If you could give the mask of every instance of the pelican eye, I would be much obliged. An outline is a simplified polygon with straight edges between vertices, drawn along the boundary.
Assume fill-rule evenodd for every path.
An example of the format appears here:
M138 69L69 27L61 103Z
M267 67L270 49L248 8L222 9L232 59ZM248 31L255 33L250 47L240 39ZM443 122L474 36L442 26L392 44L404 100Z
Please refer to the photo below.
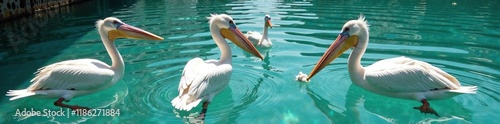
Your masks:
M229 23L229 28L237 29L236 25L235 25L233 20L230 20Z
M349 37L349 28L344 28L344 30L340 33L343 35L348 35Z
M113 23L116 27L117 28L121 26L123 24L117 21L113 21Z

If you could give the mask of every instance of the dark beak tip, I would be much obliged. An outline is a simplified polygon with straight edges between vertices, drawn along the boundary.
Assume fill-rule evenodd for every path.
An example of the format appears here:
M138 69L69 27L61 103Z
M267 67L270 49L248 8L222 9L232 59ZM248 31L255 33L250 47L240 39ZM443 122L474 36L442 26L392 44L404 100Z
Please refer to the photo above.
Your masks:
M262 55L257 56L262 60L264 60L264 56L263 58Z

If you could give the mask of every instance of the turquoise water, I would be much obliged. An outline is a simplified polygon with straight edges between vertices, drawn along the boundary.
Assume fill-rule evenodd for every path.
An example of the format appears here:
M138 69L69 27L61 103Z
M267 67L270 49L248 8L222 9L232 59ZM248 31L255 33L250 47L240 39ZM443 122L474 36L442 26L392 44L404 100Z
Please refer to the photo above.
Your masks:
M167 0L118 0L112 1L96 0L23 18L15 22L1 22L0 27L1 48L0 55L0 92L4 93L10 89L20 89L28 87L33 74L39 67L64 60L83 58L92 58L112 63L94 27L96 19L114 16L129 24L149 31L165 38L165 41L150 41L119 39L116 43L125 61L126 66L125 77L110 89L94 94L73 99L69 104L73 104L96 108L120 110L120 116L76 117L38 117L14 116L17 110L24 108L38 110L60 110L53 103L54 99L42 99L28 98L12 101L5 97L0 98L0 123L142 123L146 122L161 123L179 123L191 121L201 109L201 105L188 112L174 110L169 101L178 95L177 88L182 70L187 61L195 57L206 59L217 59L221 54L211 38L206 17L213 13L231 14L241 31L262 31L263 18L266 13L272 16L273 28L268 31L274 45L269 51L262 52L267 56L263 61L259 60L232 44L233 52L233 75L228 87L210 103L205 123L319 123L426 123L430 122L445 123L495 123L494 118L500 118L500 70L500 25L499 1L474 1L459 0L425 1L396 0L386 1L189 1ZM366 66L382 59L403 56L428 62L455 76L464 85L476 85L479 89L478 94L466 94L443 100L430 101L431 106L442 116L425 115L411 107L422 105L420 102L386 97L372 93L352 84L347 71L347 59L349 51L345 53L315 76L309 84L300 83L294 80L295 75L300 71L308 73L339 33L341 26L349 20L356 19L360 13L365 14L370 26L370 43L361 63Z

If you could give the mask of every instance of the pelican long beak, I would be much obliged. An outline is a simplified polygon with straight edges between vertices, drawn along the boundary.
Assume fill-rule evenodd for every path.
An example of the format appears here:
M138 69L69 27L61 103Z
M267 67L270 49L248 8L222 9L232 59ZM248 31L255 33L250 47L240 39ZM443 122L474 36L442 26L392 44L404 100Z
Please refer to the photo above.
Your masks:
M345 33L341 33L334 42L327 50L317 63L309 75L309 76L307 79L309 82L310 78L311 78L325 67L344 52L350 48L351 48L357 45L358 41L358 36L354 35L353 36L349 36L349 34Z
M151 40L163 40L165 39L161 37L144 30L141 29L124 23L122 23L118 25L116 30L112 30L108 32L108 38L112 41L113 41L118 38L130 38L134 39Z
M268 27L272 28L272 24L270 19L266 21L266 26L270 26Z
M259 58L263 60L263 58L259 51L255 48L252 44L242 33L234 24L230 24L230 27L227 29L221 29L220 32L222 35L224 37L228 39L234 43L239 47Z

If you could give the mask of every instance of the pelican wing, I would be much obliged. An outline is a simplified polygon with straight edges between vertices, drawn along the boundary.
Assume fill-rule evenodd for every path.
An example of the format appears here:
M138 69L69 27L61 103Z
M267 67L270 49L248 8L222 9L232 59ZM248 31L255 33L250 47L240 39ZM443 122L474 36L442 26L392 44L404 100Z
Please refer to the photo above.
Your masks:
M209 61L205 62L200 58L194 58L187 63L183 71L183 74L180 81L179 88L179 96L188 95L188 99L184 102L188 103L203 99L205 97L212 95L211 97L217 93L223 90L228 84L232 68L230 64L224 64L220 65L214 64L217 62L211 62Z
M248 31L245 35L247 38L248 39L251 41L253 45L257 45L259 41L262 37L262 34L258 32L252 31Z
M105 85L113 79L115 73L111 70L109 66L102 62L97 60L91 59L80 59L76 60L71 60L60 62L53 64L40 68L35 77L31 80L32 84L28 89L31 90L48 90L46 89L55 90L88 90L95 89L101 86Z
M388 91L399 92L422 92L431 90L436 89L450 89L454 90L460 88L460 83L452 76L448 74L440 69L433 66L425 62L420 61L402 57L383 60L377 62L372 65L365 68L365 77L368 82L373 85L379 87Z

